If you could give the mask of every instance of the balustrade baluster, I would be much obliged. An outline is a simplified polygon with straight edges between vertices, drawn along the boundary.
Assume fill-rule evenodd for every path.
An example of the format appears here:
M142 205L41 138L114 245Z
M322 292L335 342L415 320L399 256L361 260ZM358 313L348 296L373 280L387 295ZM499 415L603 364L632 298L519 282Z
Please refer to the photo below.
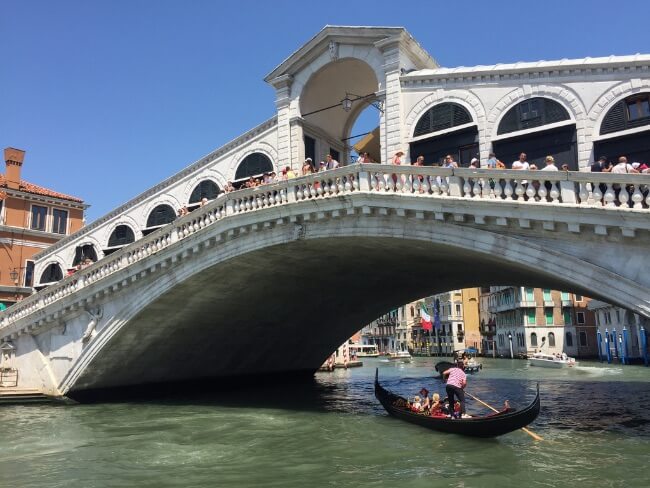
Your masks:
M605 193L603 197L604 203L605 201L604 205L608 207L616 207L615 203L616 197L615 192L611 183L608 183L607 186Z
M510 182L511 181L510 179L506 179L505 181L505 185L503 190L505 195L505 200L512 200L513 188Z

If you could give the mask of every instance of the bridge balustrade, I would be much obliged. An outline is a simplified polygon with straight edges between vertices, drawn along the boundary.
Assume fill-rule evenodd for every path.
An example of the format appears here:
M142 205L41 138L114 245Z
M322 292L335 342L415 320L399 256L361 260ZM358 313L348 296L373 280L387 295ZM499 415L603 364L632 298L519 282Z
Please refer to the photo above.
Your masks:
M53 303L103 279L182 240L223 219L276 206L334 197L355 192L399 194L424 198L505 201L541 205L562 205L600 207L617 210L650 212L650 175L570 172L525 171L357 164L329 171L224 194L204 206L102 259L85 269L19 302L0 314L0 333L13 323Z

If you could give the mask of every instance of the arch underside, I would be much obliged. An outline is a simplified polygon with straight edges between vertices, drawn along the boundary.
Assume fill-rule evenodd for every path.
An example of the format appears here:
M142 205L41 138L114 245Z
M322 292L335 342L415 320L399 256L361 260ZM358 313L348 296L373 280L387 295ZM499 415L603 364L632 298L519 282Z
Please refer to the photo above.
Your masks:
M562 273L545 263L532 266L524 253L519 260L511 255L519 239L497 236L503 253L480 249L481 233L494 240L492 232L472 230L466 247L444 237L454 225L430 224L443 238L430 240L421 224L403 218L404 229L392 227L386 235L357 227L354 220L342 220L309 230L304 240L291 240L285 235L264 239L249 251L244 241L232 243L232 257L201 269L195 263L191 270L166 273L150 286L161 288L156 298L128 317L116 318L122 324L87 363L69 387L69 393L128 385L287 372L313 372L334 349L363 326L382 314L412 300L435 293L472 286L515 285L553 288L599 297L598 278L590 271L581 275L575 271L592 265L578 259ZM540 252L534 245L523 242L532 255Z

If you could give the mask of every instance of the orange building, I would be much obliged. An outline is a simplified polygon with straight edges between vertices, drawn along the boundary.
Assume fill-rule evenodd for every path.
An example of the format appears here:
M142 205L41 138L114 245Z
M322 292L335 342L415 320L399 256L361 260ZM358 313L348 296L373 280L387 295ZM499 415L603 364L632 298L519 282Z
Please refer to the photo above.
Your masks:
M75 232L83 226L84 212L87 207L81 199L56 192L22 180L21 173L25 151L8 147L4 151L6 170L4 175L0 174L0 243L2 248L0 252L0 310L33 293L34 273L34 263L32 257L67 235Z

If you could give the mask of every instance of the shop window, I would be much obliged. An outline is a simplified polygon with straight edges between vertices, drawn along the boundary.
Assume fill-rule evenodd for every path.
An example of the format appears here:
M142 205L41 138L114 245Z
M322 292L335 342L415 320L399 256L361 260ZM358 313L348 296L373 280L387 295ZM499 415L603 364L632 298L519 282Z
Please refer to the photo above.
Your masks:
M135 236L133 230L129 226L125 225L118 225L111 234L108 241L108 247L113 247L122 246L126 245L135 241Z
M40 279L40 283L51 283L59 281L63 278L63 274L60 266L56 263L52 263L46 267L42 274Z
M190 205L199 203L205 198L208 200L212 200L216 198L220 194L220 190L217 184L210 180L204 180L199 183L194 189L190 196L189 201Z
M165 203L154 208L149 215L147 222L146 229L142 230L144 236L163 226L175 220L176 214L173 208Z
M547 98L536 97L521 102L513 107L504 115L499 124L497 133L499 135L541 126L550 124L570 119L569 113L562 105L555 101Z
M641 126L650 125L650 93L644 93L630 96L616 103L607 113L603 119L600 130L601 135L607 134Z
M443 103L433 107L423 114L416 125L413 136L415 137L448 129L457 126L467 124L472 122L472 118L468 111L460 105L455 103Z
M253 176L259 176L266 172L270 172L273 171L273 165L270 159L264 153L252 153L245 157L239 165L236 171L235 180L239 180Z

